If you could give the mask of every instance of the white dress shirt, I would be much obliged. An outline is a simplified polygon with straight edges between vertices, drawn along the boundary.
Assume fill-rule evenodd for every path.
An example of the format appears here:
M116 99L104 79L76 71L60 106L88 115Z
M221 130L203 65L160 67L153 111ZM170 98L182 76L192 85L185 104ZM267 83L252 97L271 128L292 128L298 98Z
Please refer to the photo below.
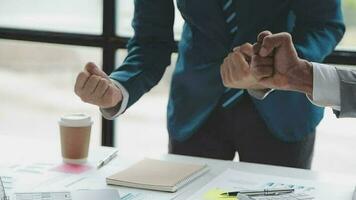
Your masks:
M309 98L313 104L323 107L331 107L335 110L341 111L340 110L340 79L337 72L336 68L333 66L317 63L313 63L313 92L312 99Z

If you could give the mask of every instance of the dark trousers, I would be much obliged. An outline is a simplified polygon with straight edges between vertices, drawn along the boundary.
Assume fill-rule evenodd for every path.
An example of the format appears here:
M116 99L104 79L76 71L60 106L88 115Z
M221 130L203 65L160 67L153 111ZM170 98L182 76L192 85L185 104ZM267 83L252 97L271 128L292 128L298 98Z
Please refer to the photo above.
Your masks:
M221 108L217 108L199 130L188 139L182 142L177 141L170 138L169 145L169 152L175 154L186 155L210 158L229 160L233 160L236 150L239 154L240 160L239 161L283 166L310 169L312 161L315 138L315 133L310 134L302 140L297 142L284 142L274 137L267 127L265 123L258 113L252 101L248 95L244 95L235 105L230 108L225 109Z

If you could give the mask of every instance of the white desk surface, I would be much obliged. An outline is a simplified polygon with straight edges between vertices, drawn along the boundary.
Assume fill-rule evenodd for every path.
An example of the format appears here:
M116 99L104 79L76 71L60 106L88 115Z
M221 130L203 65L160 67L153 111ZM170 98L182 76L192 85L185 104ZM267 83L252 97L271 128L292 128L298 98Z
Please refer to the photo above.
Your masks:
M244 172L293 178L313 181L318 182L318 186L324 194L320 196L330 197L329 193L337 193L338 200L351 200L354 187L356 184L356 175L339 174L331 173L325 173L307 170L247 163L217 160L183 156L172 155L166 154L155 158L166 160L182 162L208 164L211 170L202 177L175 193L155 192L154 191L140 190L128 188L116 187L120 192L138 192L144 194L149 199L169 199L182 200L187 198L216 176L226 169L231 168ZM18 164L39 162L44 163L56 163L57 165L61 163L60 148L59 142L55 143L47 141L43 141L0 135L0 171L6 167ZM139 156L126 156L119 153L118 157L100 170L95 169L85 174L73 175L69 175L68 181L72 181L81 177L87 178L87 182L68 188L71 189L86 189L84 187L91 187L88 189L100 189L109 187L112 188L112 186L107 186L105 182L106 177L133 164L143 158ZM91 148L89 158L89 163L94 166L99 160L103 158L110 152L112 152L113 148L103 147ZM47 185L35 189L39 191L45 188L48 190ZM27 188L32 188L30 183ZM60 187L55 189L61 190ZM338 162L336 160L330 162ZM37 176L41 176L39 173Z

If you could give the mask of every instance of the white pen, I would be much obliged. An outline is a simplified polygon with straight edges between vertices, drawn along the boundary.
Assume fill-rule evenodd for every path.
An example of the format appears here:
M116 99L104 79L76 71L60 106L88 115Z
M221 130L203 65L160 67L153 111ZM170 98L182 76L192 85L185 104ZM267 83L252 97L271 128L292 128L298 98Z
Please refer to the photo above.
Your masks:
M104 159L99 162L97 166L97 169L99 169L110 162L112 160L117 156L118 150L116 150Z
M353 194L352 200L356 200L356 186Z

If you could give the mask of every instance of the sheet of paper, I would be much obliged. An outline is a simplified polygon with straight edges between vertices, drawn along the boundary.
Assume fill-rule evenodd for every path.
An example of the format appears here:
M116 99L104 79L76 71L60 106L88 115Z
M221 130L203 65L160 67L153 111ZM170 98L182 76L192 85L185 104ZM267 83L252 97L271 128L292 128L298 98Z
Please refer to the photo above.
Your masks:
M40 174L44 173L50 169L54 167L54 164L50 163L27 163L29 164L17 165L12 166L12 170L17 173L25 173Z
M229 200L231 199L226 197L220 194L222 193L231 191L250 190L256 190L278 188L292 188L296 190L292 195L271 197L270 195L268 198L264 197L254 198L257 199L263 200L267 199L271 200L276 199L288 199L292 200L297 199L316 199L315 192L316 194L316 188L313 183L314 182L288 178L271 176L262 175L237 171L232 169L228 169L220 175L215 178L192 196L189 200Z
M14 196L16 200L72 200L71 193L69 192L37 192L35 193L16 193Z
M24 193L16 193L15 195L15 199L18 200L103 200L101 199L110 200L117 200L120 198L117 190L109 189L104 189L100 190L84 190L68 192L46 192Z
M87 171L91 169L92 169L92 167L88 165L80 165L64 164L59 164L61 165L54 167L56 168L51 169L51 170L59 172L64 173L79 174Z

